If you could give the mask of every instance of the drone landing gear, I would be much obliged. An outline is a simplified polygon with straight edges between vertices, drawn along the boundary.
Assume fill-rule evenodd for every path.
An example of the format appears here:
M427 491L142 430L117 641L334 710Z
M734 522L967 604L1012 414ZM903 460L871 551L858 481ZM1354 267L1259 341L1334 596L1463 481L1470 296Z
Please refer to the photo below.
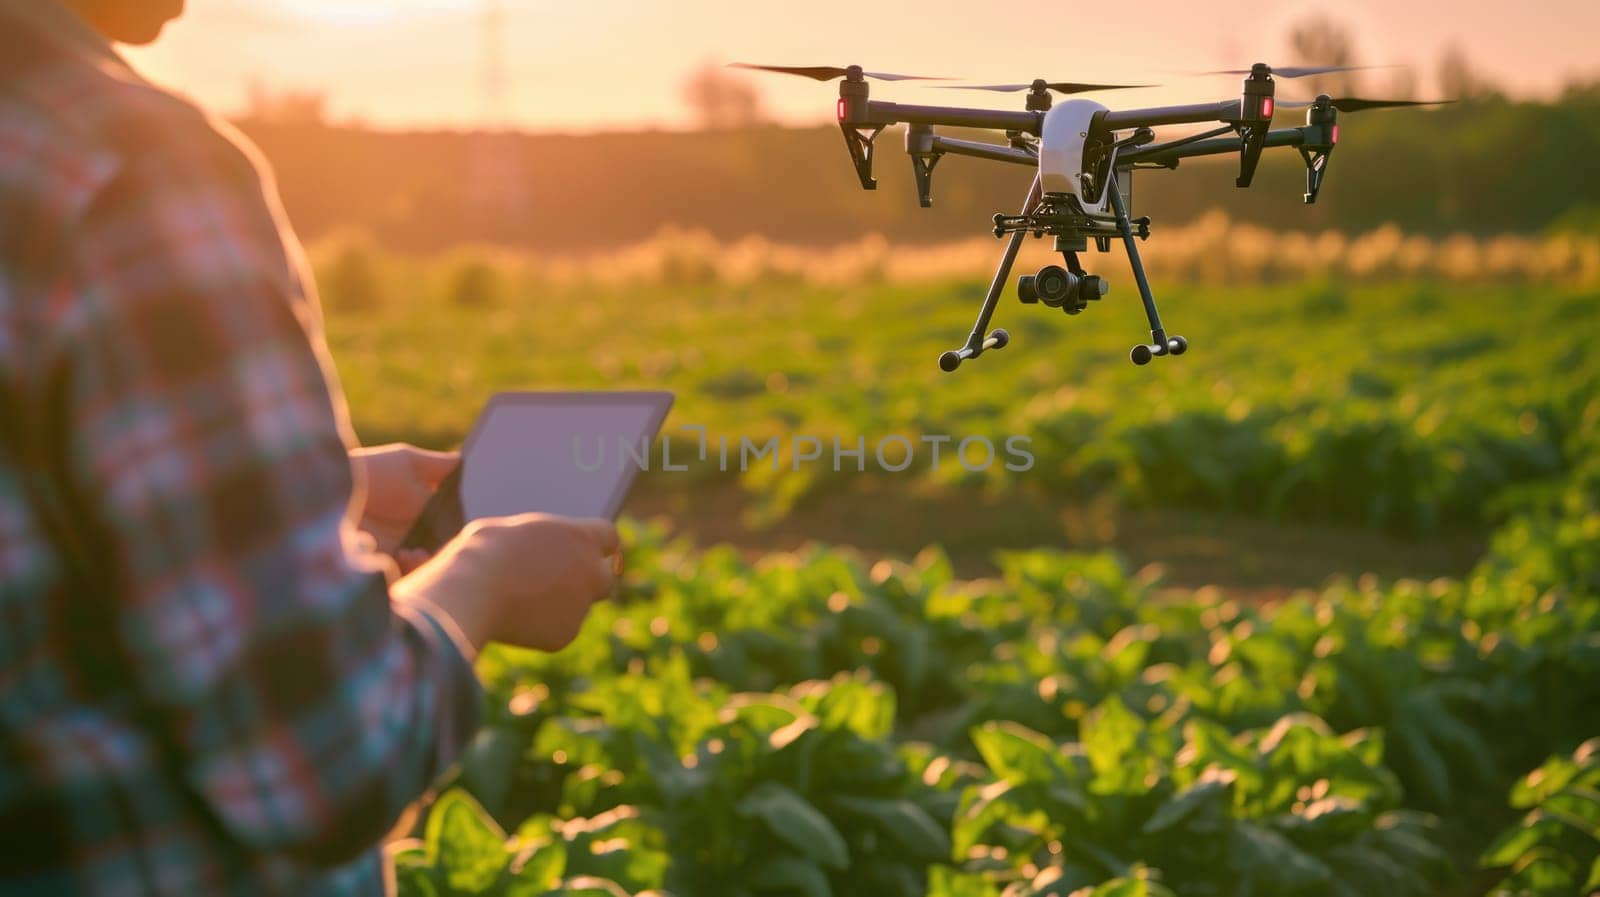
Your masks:
M1010 335L1003 329L988 331L988 326L1011 272L1022 241L1029 234L1060 233L1052 228L1066 225L1044 220L1051 212L1043 207L1042 182L1036 177L1019 216L996 215L996 236L1008 233L1010 237L972 330L962 348L942 353L938 362L944 372L955 372L964 362L988 350L1006 347ZM1112 224L1125 247L1150 326L1151 342L1134 346L1129 355L1136 365L1146 365L1157 356L1182 355L1188 350L1187 339L1177 335L1168 336L1162 325L1137 246L1136 237L1148 237L1149 219L1131 220L1113 173L1108 173L1106 189L1114 214L1111 224L1099 217L1101 234L1091 232L1102 250L1108 250L1112 236L1103 231ZM1075 315L1107 293L1107 284L1100 277L1086 273L1077 260L1077 253L1057 240L1068 267L1046 266L1033 275L1020 278L1018 295L1023 303L1040 303ZM1089 228L1095 220L1085 219Z
M841 120L840 126L854 167L862 188L866 190L876 190L877 182L873 175L877 139L885 128L881 125L866 131L852 126Z
M1329 149L1309 149L1302 146L1299 151L1306 165L1306 191L1303 195L1304 204L1313 204L1316 200L1321 187L1330 153Z
M1152 343L1136 345L1130 352L1130 357L1135 365L1147 365L1154 357L1184 354L1189 346L1183 336L1168 337L1162 325L1134 237L1134 228L1112 172L1108 174L1106 189L1114 212L1116 225L1127 253L1134 276L1147 316L1151 331Z
M969 345L959 350L946 351L940 355L939 364L941 370L948 373L957 370L963 361L976 356L986 350L1004 348L1009 342L1009 332L1003 329L997 328L984 338L979 346L975 348Z
M943 352L939 359L940 369L948 373L957 370L964 361L975 357L990 349L1004 348L1009 343L1009 334L1003 328L988 332L988 326L1008 279L1026 232L1020 230L1012 233L985 298L974 326L965 344L961 349ZM1027 217L1041 201L1042 191L1040 179L1036 176L1024 203L1022 215Z

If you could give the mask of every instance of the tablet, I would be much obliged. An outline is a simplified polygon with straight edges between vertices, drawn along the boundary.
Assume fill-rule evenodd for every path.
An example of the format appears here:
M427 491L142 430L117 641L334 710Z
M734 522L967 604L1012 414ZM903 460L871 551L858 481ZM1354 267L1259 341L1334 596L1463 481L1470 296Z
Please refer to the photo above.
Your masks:
M505 392L491 397L462 447L462 461L439 488L399 547L436 551L470 520L536 511L572 517L616 518L638 473L661 462L654 440L673 402L673 394L662 391L633 392Z

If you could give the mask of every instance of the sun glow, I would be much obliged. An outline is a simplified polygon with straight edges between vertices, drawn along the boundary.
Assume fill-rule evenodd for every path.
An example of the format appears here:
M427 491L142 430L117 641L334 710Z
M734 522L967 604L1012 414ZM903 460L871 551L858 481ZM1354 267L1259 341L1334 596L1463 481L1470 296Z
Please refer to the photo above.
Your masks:
M382 24L417 15L461 13L474 11L479 5L468 0L389 0L383 3L372 0L280 0L279 6L285 14L300 22L331 25L363 25Z
M953 0L817 0L802 13L788 4L735 3L730 0L588 0L580 4L547 0L197 0L156 46L128 50L141 70L217 109L241 109L254 87L327 94L331 115L388 127L468 127L484 119L486 83L504 84L503 118L525 128L545 130L677 127L692 123L681 86L701 65L735 59L800 64L866 63L878 69L960 76L979 82L1023 81L1041 76L1073 80L1136 79L1164 86L1101 97L1108 105L1200 102L1238 95L1237 78L1190 79L1188 73L1295 57L1283 38L1292 14L1240 28L1224 25L1220 0L1151 0L1152 12L1133 32L1114 22L1075 19L1067 7L1046 4L1036 16L994 15L985 5ZM1385 46L1363 42L1363 61L1411 63L1410 82L1391 77L1400 70L1363 74L1362 86L1374 96L1428 94L1440 48L1453 42L1511 94L1551 94L1566 77L1594 70L1588 37L1599 23L1592 3L1564 0L1510 21L1489 14L1497 0L1460 0L1459 30L1441 35L1433 14L1422 6L1353 0L1339 18L1367 31L1380 18ZM771 119L819 124L835 112L836 92L803 79L751 76ZM952 94L912 83L875 86L873 97L911 103L946 102L957 96L971 105L1014 106L1009 97ZM1037 59L1016 49L1039 43L1073 49L1067 57ZM491 77L485 49L493 42L502 47L502 76ZM1284 86L1285 99L1310 96ZM847 15L853 26L841 32L836 23Z

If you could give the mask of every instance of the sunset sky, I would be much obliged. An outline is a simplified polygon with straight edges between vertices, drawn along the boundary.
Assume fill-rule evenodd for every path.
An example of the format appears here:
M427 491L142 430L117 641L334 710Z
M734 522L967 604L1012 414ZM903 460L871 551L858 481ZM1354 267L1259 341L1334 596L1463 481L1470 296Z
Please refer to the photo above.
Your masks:
M1463 0L1445 4L1390 0L1349 0L1336 4L1225 3L1159 0L1136 4L1003 4L980 0L737 2L733 0L562 0L501 0L507 89L500 109L511 124L540 131L684 126L689 120L680 85L698 64L739 60L791 64L863 64L870 69L1012 81L1033 79L1162 81L1163 89L1122 93L1118 100L1137 104L1215 99L1237 92L1228 78L1185 78L1183 72L1290 58L1285 36L1290 23L1321 9L1358 31L1363 61L1407 64L1417 92L1430 93L1437 61L1445 45L1459 45L1485 75L1518 95L1548 95L1573 78L1600 79L1594 41L1600 34L1600 4L1570 0L1532 0L1522 3ZM150 76L227 112L242 108L251 86L325 93L333 116L389 127L470 126L496 114L485 98L483 1L462 0L189 0L189 13L154 47L128 51L129 57ZM830 87L778 76L754 76L772 115L791 122L824 118L833 111ZM896 86L879 87L875 95L904 101L1010 105L1003 97ZM1404 83L1404 70L1371 73L1368 93Z

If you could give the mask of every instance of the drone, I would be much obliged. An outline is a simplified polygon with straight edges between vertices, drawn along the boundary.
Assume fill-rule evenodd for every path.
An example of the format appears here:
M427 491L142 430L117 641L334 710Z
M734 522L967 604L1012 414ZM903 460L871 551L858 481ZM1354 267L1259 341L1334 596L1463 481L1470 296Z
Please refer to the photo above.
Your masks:
M1310 101L1278 101L1275 78L1296 78L1354 70L1360 66L1273 67L1261 62L1246 69L1202 73L1243 76L1240 97L1212 103L1116 110L1084 97L1055 102L1054 96L1155 85L1035 81L1020 84L940 85L949 88L1027 94L1019 111L906 104L871 99L868 81L939 81L948 79L865 71L859 66L785 66L733 63L732 67L794 75L825 81L839 79L836 117L862 189L876 190L874 170L878 137L891 125L905 124L905 143L921 207L932 206L932 175L941 158L950 154L1034 167L1037 171L1018 215L994 214L993 234L1009 240L965 345L940 355L939 368L952 373L969 360L1010 344L1008 331L988 328L1025 236L1052 236L1065 265L1050 265L1018 278L1017 295L1023 304L1042 304L1074 316L1109 293L1108 281L1086 271L1079 258L1092 238L1099 252L1109 252L1113 239L1123 243L1150 327L1150 341L1132 347L1131 362L1143 366L1155 358L1185 354L1188 341L1164 329L1137 246L1150 235L1150 217L1131 218L1133 170L1175 169L1183 158L1238 153L1237 188L1249 187L1264 149L1288 146L1297 150L1306 166L1305 204L1315 203L1339 136L1338 113L1449 102L1320 96ZM1007 144L994 144L939 135L935 126L1004 131ZM1217 128L1157 143L1154 127L1215 122ZM1272 128L1277 108L1306 108L1306 122L1300 127Z

